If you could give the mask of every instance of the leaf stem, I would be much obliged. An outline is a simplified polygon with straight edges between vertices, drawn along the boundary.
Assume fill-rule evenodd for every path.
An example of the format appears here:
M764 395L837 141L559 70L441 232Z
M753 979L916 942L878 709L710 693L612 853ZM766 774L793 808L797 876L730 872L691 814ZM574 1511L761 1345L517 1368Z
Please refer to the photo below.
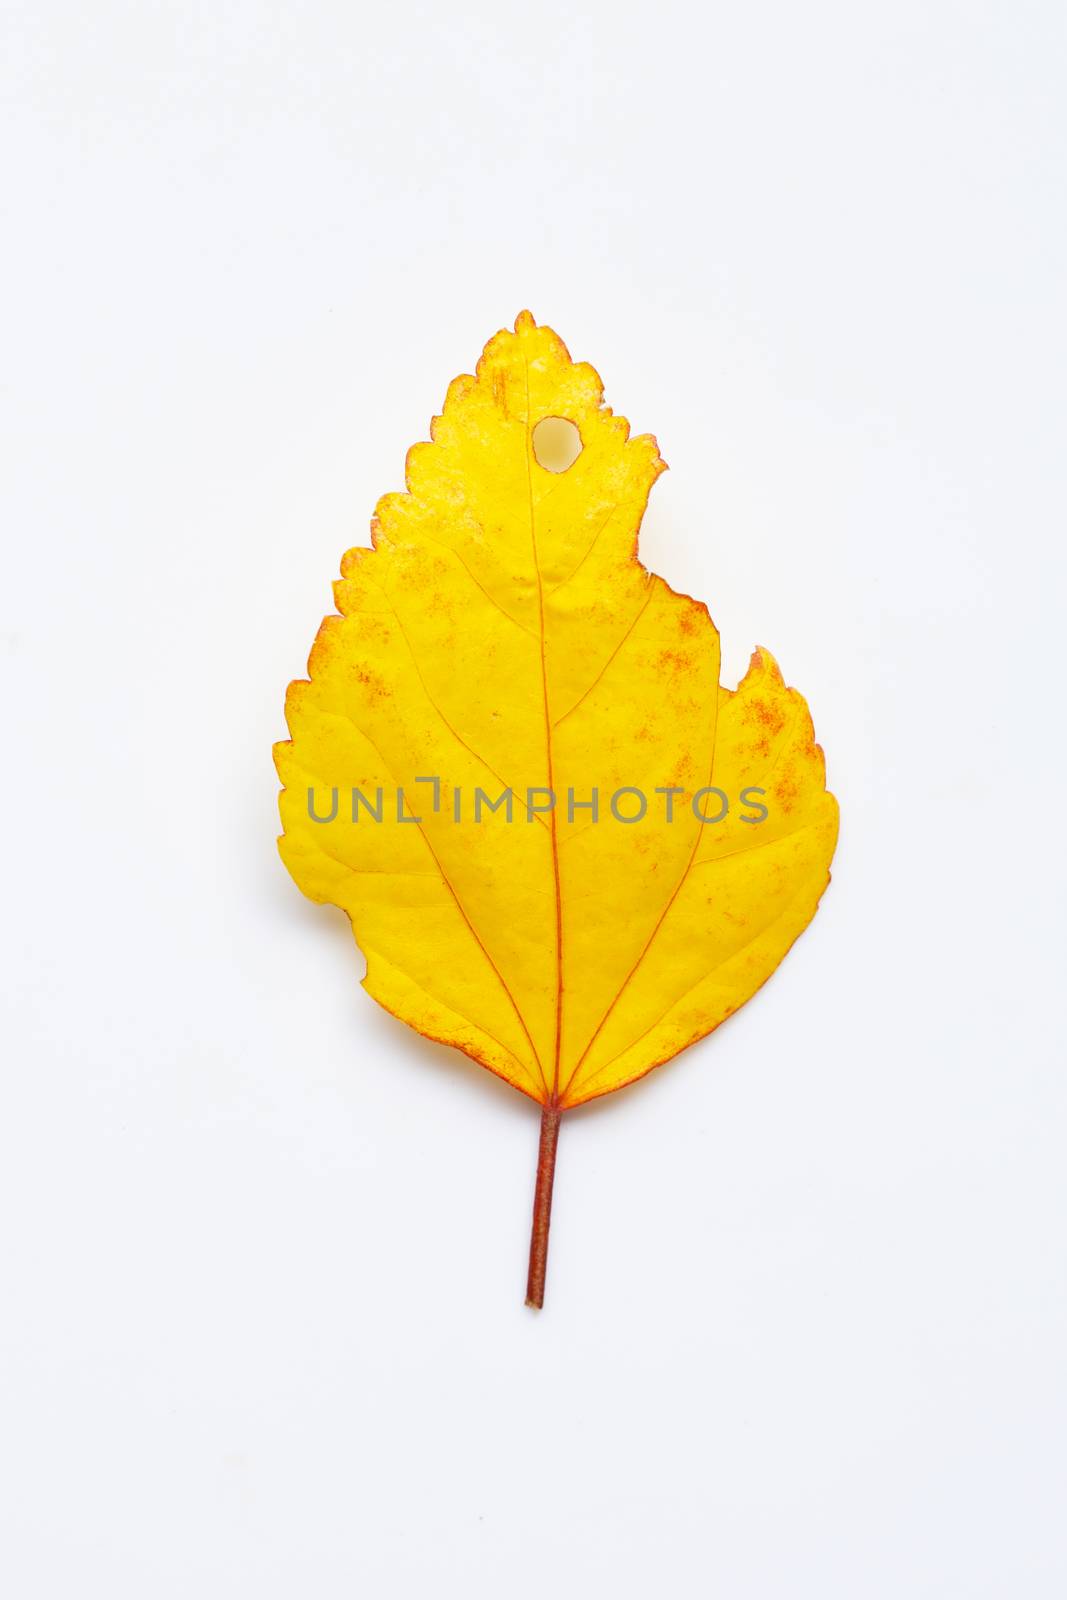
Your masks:
M562 1112L557 1105L545 1105L542 1110L532 1225L526 1305L539 1310L543 1306L556 1153Z

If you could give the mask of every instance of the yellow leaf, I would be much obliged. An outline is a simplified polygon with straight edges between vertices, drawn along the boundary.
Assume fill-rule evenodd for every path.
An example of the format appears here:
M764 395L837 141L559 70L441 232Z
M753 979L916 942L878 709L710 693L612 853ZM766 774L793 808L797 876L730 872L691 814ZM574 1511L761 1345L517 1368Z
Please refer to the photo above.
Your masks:
M291 739L275 748L282 782L283 860L305 894L345 909L368 965L364 986L385 1008L430 1038L454 1045L547 1108L538 1194L545 1241L559 1112L630 1083L715 1028L763 984L817 909L836 840L837 812L806 706L761 649L736 692L719 688L719 639L705 605L675 592L638 562L637 535L650 488L664 466L652 436L629 437L629 425L602 404L602 383L590 365L573 363L559 338L525 313L487 344L475 374L454 380L427 442L408 452L405 493L383 497L372 525L373 549L350 550L309 660L309 680L291 684L286 707Z

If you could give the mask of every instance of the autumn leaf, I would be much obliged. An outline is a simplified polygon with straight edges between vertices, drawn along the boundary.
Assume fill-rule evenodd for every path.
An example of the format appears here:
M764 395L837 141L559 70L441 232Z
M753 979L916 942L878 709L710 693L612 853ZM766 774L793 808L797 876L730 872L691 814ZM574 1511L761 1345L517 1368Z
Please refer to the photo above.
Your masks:
M557 1131L566 1110L635 1081L717 1027L757 991L810 920L828 880L838 821L806 704L761 649L736 691L719 687L719 638L706 607L649 573L637 558L637 535L651 486L664 467L654 437L629 437L629 425L603 404L599 375L525 312L486 346L475 374L454 380L430 437L407 454L406 492L384 496L372 524L372 547L349 550L334 588L337 611L322 622L309 659L309 680L291 684L285 708L291 739L277 746L285 865L305 894L346 911L367 964L364 986L382 1006L429 1038L456 1046L543 1107L528 1302L542 1304Z

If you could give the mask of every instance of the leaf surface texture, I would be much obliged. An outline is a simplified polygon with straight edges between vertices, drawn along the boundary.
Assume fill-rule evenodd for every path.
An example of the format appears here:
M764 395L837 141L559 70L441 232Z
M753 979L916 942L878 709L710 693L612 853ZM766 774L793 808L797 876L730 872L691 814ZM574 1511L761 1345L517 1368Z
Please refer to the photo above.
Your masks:
M383 497L372 524L372 547L350 550L309 659L309 679L290 685L286 708L291 739L277 747L285 864L305 894L345 910L368 963L364 986L388 1010L427 1036L456 1046L540 1103L570 1107L629 1083L717 1027L764 983L812 916L828 881L838 818L805 702L761 649L735 692L719 687L719 638L705 605L675 592L638 562L637 536L650 489L664 465L652 436L629 437L628 424L605 407L597 372L571 360L559 337L526 314L488 343L474 375L455 379L428 441L408 452L405 492ZM533 432L546 417L575 424L581 451L564 472L538 462ZM699 821L692 797L711 785L730 799L722 822ZM762 789L767 818L754 825L737 799L745 788ZM513 814L473 806L477 789L495 801L510 788ZM322 823L309 816L309 788L322 816L338 790L337 818ZM352 821L351 790L366 798ZM598 790L598 820L587 803Z

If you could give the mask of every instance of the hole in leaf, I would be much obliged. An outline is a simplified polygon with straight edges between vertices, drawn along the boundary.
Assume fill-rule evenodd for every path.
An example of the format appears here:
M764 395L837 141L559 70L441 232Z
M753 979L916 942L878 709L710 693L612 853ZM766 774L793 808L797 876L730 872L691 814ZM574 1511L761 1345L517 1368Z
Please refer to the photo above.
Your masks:
M575 423L560 417L551 416L542 419L532 431L532 443L535 459L542 468L555 473L563 473L571 467L583 448L580 432Z

